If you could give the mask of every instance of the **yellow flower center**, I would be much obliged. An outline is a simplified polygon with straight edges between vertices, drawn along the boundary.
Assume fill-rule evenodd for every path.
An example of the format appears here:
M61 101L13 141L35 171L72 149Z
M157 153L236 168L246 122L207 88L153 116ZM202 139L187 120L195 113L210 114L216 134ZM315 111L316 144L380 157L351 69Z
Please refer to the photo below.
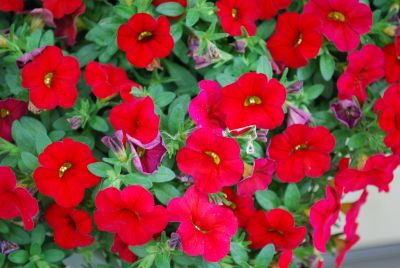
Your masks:
M64 163L59 169L59 174L58 174L60 178L62 178L67 170L71 168L72 166L72 164L68 162Z
M46 87L51 88L52 84L52 79L53 81L54 73L52 72L50 72L46 74L43 81L46 86Z
M237 18L238 10L235 8L233 8L231 13L232 17L233 18Z
M293 150L293 152L296 152L302 150L308 149L308 145L306 144L301 144L296 146L295 146Z
M145 154L145 149L141 148L142 147L137 147L136 150L137 153L140 158L144 156Z
M297 47L302 43L303 39L303 35L300 33L297 41L294 46L296 48Z
M0 117L4 119L5 118L10 115L10 114L9 110L5 108L1 108L0 111Z
M205 154L211 157L213 161L216 165L219 165L221 161L220 157L214 152L210 151L206 151Z
M144 31L140 33L138 37L138 40L141 41L150 37L153 35L151 32L147 31Z
M258 105L262 104L262 100L257 96L250 96L245 99L244 106L249 106Z
M346 19L343 13L336 11L332 12L330 12L328 16L331 19L335 21L341 22L345 22Z

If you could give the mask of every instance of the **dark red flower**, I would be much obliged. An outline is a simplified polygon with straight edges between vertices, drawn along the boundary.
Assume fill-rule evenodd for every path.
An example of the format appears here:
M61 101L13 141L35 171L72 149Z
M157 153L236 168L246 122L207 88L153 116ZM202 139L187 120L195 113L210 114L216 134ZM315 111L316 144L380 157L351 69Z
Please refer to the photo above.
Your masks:
M362 3L358 0L309 0L304 7L304 13L312 13L320 17L320 18L323 23L322 28L322 32L328 40L332 41L339 51L343 52L355 49L360 44L360 36L370 31L372 24L372 11L366 4Z
M256 214L256 210L254 206L254 200L252 196L241 196L237 195L233 189L229 187L224 187L222 191L226 196L226 199L232 203L228 206L224 204L224 207L230 208L233 212L238 221L238 226L243 229L246 225L248 221L255 212Z
M59 19L74 12L83 4L83 0L67 0L69 1L63 0L42 0L44 8L49 10L53 13L54 17L54 18Z
M279 10L280 10L288 8L291 4L292 0L258 0L258 5L260 9L260 19L265 19L267 20L272 18L278 14Z
M130 81L124 69L115 66L111 64L103 64L96 62L91 62L87 65L84 77L87 84L92 87L92 91L94 95L98 98L103 99L107 99L111 98L120 92L126 90L130 92L133 86L138 87L140 86L135 83Z
M394 155L386 156L382 154L376 154L366 158L368 159L361 158L356 168L348 167L349 159L342 159L342 163L341 168L337 173L335 177L335 183L341 187L343 187L345 192L355 191L365 189L369 185L374 185L381 191L389 192L389 185L392 181L394 177L393 173L394 171L400 163L400 156Z
M257 28L255 22L259 18L260 12L258 5L257 0L218 0L216 4L218 9L217 14L219 18L222 27L225 32L232 36L242 36L242 27L244 28L249 36L255 35Z
M96 197L95 204L97 209L94 214L94 219L99 230L117 234L125 244L132 246L137 245L142 245L151 240L155 234L159 233L166 227L168 220L167 212L163 206L155 205L153 195L147 190L141 186L127 186L121 191L116 188L108 188L100 191Z
M391 44L386 45L383 49L384 53L384 65L386 77L386 81L389 83L395 83L399 81L400 79L400 37L396 37L395 42Z
M278 261L279 267L280 268L289 268L291 263L293 259L293 252L292 250L289 250L282 252L279 257L279 263Z
M160 119L155 113L155 109L153 101L149 96L144 98L139 98L126 103L122 103L116 106L111 110L109 118L111 124L115 130L122 130L125 135L128 135L138 140L143 144L148 144L155 140L159 133L159 125Z
M92 230L92 221L90 216L87 212L73 208L65 208L60 206L56 204L52 204L47 210L46 213L45 218L49 225L54 231L54 237L55 243L59 246L64 249L71 249L79 247L85 247L91 245L95 238L89 235Z
M320 18L312 14L300 14L293 12L287 12L278 16L278 19L275 32L267 42L267 47L275 61L280 62L292 68L298 68L308 64L308 60L317 56L322 45L322 36L320 32L321 23Z
M311 207L310 212L310 223L314 231L312 238L313 238L313 243L316 249L317 249L321 252L326 252L326 245L331 237L331 228L336 222L339 216L341 209L341 199L342 195L341 191L337 191L334 187L328 186L326 188L326 197L318 201Z
M182 197L175 198L170 201L167 207L170 221L181 223L177 231L181 239L183 252L191 256L202 256L206 261L213 262L219 261L229 253L231 237L236 233L238 226L237 220L231 210L224 207L213 204L208 201L208 196L197 191L194 187L190 187Z
M24 6L24 0L0 0L0 11L8 12L12 11L17 12L22 11Z
M34 227L34 223L32 218L37 215L39 209L37 200L25 189L21 187L16 186L17 181L15 175L10 167L2 166L0 170L0 219L12 219L17 217L21 217L24 225L24 230L32 230Z
M0 100L0 137L8 141L12 142L12 125L14 121L19 119L26 114L28 110L27 107L28 107L26 102L15 99L6 99L4 100Z
M261 159L255 159L253 166L245 165L245 170L244 179L238 183L237 188L238 194L242 196L249 196L254 195L256 191L261 190L265 190L272 181L272 177L275 170L275 162L269 159L259 158Z
M55 46L49 46L44 49L42 53L37 56L22 69L22 86L29 90L30 100L38 109L52 109L59 105L64 108L69 108L73 106L78 96L78 92L76 86L79 80L81 72L80 70L79 63L76 59L70 56L63 56L61 49Z
M55 36L58 37L62 37L66 38L66 43L69 47L74 45L76 41L77 31L76 21L79 16L85 13L86 9L86 5L82 3L75 11L70 14L66 15L59 19L55 19L56 28L55 32Z
M306 176L313 178L317 178L321 176L330 168L331 160L330 154L333 150L335 146L335 138L327 128L320 126L313 128L306 125L301 125L297 124L289 127L281 134L276 135L272 138L268 149L269 157L276 162L277 167L276 172L279 179L283 182L288 182L293 183L298 182Z
M100 178L94 175L88 170L87 166L97 161L93 156L90 149L87 145L68 138L66 138L59 142L55 142L47 146L38 158L40 165L34 172L33 177L39 192L46 196L53 197L57 204L64 207L73 207L79 204L84 197L85 189L93 187L100 182Z
M351 100L354 95L361 104L367 99L367 94L366 89L368 85L380 79L384 76L384 56L382 50L378 47L369 43L368 45L363 46L361 50L349 53L348 58L349 65L343 74L339 78L337 83L339 99L344 100L344 99Z
M284 114L282 106L286 99L286 91L283 85L277 80L273 78L269 80L267 76L263 74L258 74L254 72L250 72L243 75L235 82L222 88L221 105L220 109L225 114L227 127L231 130L256 125L257 128L268 129L272 129L281 125L284 119Z
M384 96L377 101L374 108L375 112L379 112L378 122L381 128L386 134L384 141L385 145L391 149L395 154L400 154L400 85L396 84L391 86L385 91Z
M216 82L211 80L202 80L199 84L200 91L197 97L193 98L189 105L188 111L190 116L195 122L197 126L201 127L218 128L225 129L226 125L224 121L224 115L220 109L219 104L221 97L221 89L220 85Z
M207 193L215 193L222 189L223 186L230 186L236 184L240 179L243 173L244 165L240 157L240 148L235 139L231 138L223 137L221 131L205 128L201 128L196 130L187 138L185 147L180 150L177 155L177 164L180 170L185 173L193 176L195 185L198 190Z
M283 251L292 250L300 245L305 238L306 234L306 229L304 226L296 227L294 219L290 212L279 208L273 209L267 212L263 211L259 211L251 217L246 226L246 228L248 235L248 239L251 243L249 247L253 249L259 249L268 244L274 244L277 251Z
M174 41L170 33L170 25L168 21L165 17L161 16L156 20L150 15L146 13L139 13L132 16L126 24L121 25L118 31L117 41L120 49L126 53L127 60L133 65L140 68L143 68L150 64L154 59L167 57L173 49L174 45Z
M116 234L114 237L114 239L113 244L111 248L111 252L116 253L118 253L120 258L126 262L131 263L135 262L137 260L137 256L130 250L127 244L123 242L121 238Z

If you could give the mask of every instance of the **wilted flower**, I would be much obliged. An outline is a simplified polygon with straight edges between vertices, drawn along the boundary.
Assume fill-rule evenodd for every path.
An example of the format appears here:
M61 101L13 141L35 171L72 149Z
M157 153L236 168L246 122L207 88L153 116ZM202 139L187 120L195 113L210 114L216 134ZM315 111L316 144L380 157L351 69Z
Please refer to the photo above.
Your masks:
M288 118L287 125L290 126L296 124L307 124L311 121L312 117L309 113L303 110L293 106L289 105L288 106Z
M181 250L182 248L182 243L180 239L180 235L178 233L174 232L172 234L171 232L171 237L168 241L168 246L172 249L177 249Z
M34 57L38 56L46 47L42 47L34 49L30 52L24 54L17 59L16 62L18 68L21 69L27 64L32 61Z
M192 35L190 35L188 40L188 44L189 50L188 56L193 58L195 62L195 69L200 69L206 67L210 65L219 59L220 59L220 52L219 50L213 43L209 42L207 44L207 50L203 53L205 54L199 54L199 48L200 44L199 40L196 36Z
M70 124L71 129L74 130L78 129L82 124L82 117L80 116L75 116L71 118L68 118L67 120Z
M16 244L10 241L0 241L0 253L5 255L8 254L9 254L19 249L19 246Z
M31 26L32 30L42 28L46 25L55 28L56 26L54 19L53 13L49 10L44 8L36 8L29 12L32 16Z
M287 92L292 94L296 94L300 92L303 88L304 81L303 80L299 80L288 86L287 87Z
M353 101L349 100L341 100L331 105L331 108L337 120L348 127L348 128L352 128L355 127L361 118L362 117L362 113L358 105L356 105Z
M123 142L123 134L122 130L118 130L111 136L105 136L101 139L103 143L107 147L113 151L113 152L117 157L120 161L124 161L127 159L127 155L124 143Z
M245 53L245 51L247 46L247 42L243 39L239 39L241 40L237 40L231 44L235 47L235 48L237 52L241 53Z

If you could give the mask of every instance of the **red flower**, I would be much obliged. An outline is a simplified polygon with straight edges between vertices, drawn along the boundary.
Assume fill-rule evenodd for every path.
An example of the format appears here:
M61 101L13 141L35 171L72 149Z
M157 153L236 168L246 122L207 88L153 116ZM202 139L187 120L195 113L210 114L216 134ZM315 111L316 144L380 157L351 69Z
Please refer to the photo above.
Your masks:
M112 246L111 248L111 252L116 253L118 253L120 258L126 262L131 263L135 262L137 260L137 256L130 250L127 244L123 242L121 238L116 234L114 237L114 241Z
M339 51L343 52L355 49L360 44L360 36L370 31L372 24L372 13L370 8L366 4L362 3L358 0L310 0L304 7L304 13L312 13L320 17L320 18L323 23L322 32L328 40L332 41Z
M119 104L112 109L110 113L109 119L111 124L115 130L122 130L126 134L138 140L143 144L147 144L150 143L156 139L159 133L159 124L160 120L158 116L155 114L154 109L155 109L153 101L149 96L144 98L140 98L129 102Z
M12 11L17 12L22 11L24 6L24 0L0 0L0 11L8 12Z
M253 167L250 166L251 169L248 176L245 175L243 180L238 183L237 188L238 194L244 196L249 196L254 195L256 191L261 190L265 190L272 181L272 177L275 170L275 164L273 160L261 158L255 160ZM246 166L245 168L245 174L246 172Z
M356 235L356 231L358 227L358 225L357 221L360 211L361 207L365 204L367 200L368 193L365 189L362 194L358 200L352 204L346 214L346 223L344 227L344 234L346 234L346 237L349 238L353 237Z
M220 111L219 103L221 99L221 89L220 85L216 82L211 80L203 80L199 83L200 91L197 97L193 98L190 104L188 109L190 117L195 121L196 125L200 127L218 128L225 129L226 125L224 121L224 116L221 110Z
M386 81L389 83L395 83L399 81L400 79L400 60L399 62L400 54L400 37L396 37L395 43L390 44L386 45L383 49L384 53L384 65L386 77Z
M238 221L238 225L240 228L244 228L251 217L256 211L253 198L250 196L245 196L245 197L237 195L233 189L229 187L224 187L222 191L226 196L226 199L232 203L229 206L225 205L223 206L232 210L234 214Z
M231 237L236 233L238 226L237 220L231 210L211 203L208 200L207 195L198 192L194 187L190 187L182 197L175 198L170 201L167 208L169 215L170 221L181 223L177 231L181 239L183 252L191 256L203 256L206 261L213 262L219 261L229 253Z
M59 19L74 12L83 4L83 0L67 0L69 1L61 0L42 0L44 8L50 10L53 14L54 18Z
M289 268L291 263L293 259L293 251L289 250L288 251L284 251L279 257L279 263L278 261L279 267L280 268Z
M45 218L48 223L50 227L54 229L54 237L55 243L59 246L64 249L71 249L79 247L85 247L91 245L95 239L89 234L92 230L92 221L90 216L87 212L73 208L65 208L60 206L56 204L52 204L47 210L46 213Z
M380 79L384 76L384 56L382 50L374 45L370 44L362 47L360 51L349 53L348 58L349 65L344 73L339 78L337 83L339 99L343 100L344 99L352 100L352 97L355 96L361 104L367 99L366 87L370 84Z
M321 252L326 252L326 245L331 237L331 228L336 222L339 216L341 208L341 199L342 195L341 191L337 191L334 187L326 186L326 197L318 201L311 207L310 214L310 223L314 230L313 237L313 243L316 249L317 249Z
M66 38L66 42L68 46L72 46L74 45L76 41L77 31L76 21L79 16L85 13L86 9L86 7L84 3L81 4L75 11L70 14L66 15L59 19L55 19L56 28L55 32L55 36L58 37L62 37Z
M226 115L226 123L229 129L233 130L239 128L247 127L255 124L257 128L268 129L272 129L277 127L282 124L284 117L282 106L286 98L286 91L283 85L276 79L269 79L263 74L258 74L254 72L243 74L236 82L222 88L221 110Z
M44 49L42 53L35 57L31 62L24 66L22 73L22 86L29 90L30 96L30 100L38 109L52 109L59 105L64 108L69 108L73 106L78 96L78 94L76 86L79 80L81 72L80 70L79 63L76 59L70 56L63 56L61 49L55 46L49 46Z
M0 100L0 137L8 141L12 142L12 125L14 121L19 119L26 114L28 110L26 102L15 99L7 99L3 100Z
M318 17L312 14L300 14L293 12L286 12L278 17L278 19L275 32L267 42L267 47L275 61L281 62L291 68L298 68L308 64L308 60L317 56L322 45L322 36L320 32L321 21Z
M342 239L338 239L336 247L337 247L338 253L337 257L336 258L336 268L338 268L342 267L342 263L345 258L347 254L352 248L359 240L361 238L357 235L354 235L353 237L343 240Z
M335 176L335 183L341 187L343 187L345 192L355 191L365 189L369 185L374 185L381 191L389 192L389 185L392 181L394 177L393 174L394 171L400 163L400 156L394 155L387 156L380 154L376 154L369 157L364 164L362 158L357 168L348 167L349 158L342 159L341 162L345 162Z
M121 25L118 31L117 41L119 47L122 51L126 52L126 56L129 62L136 67L143 68L150 64L154 59L167 57L173 49L174 45L174 41L170 33L170 25L168 21L165 17L161 16L156 20L150 15L146 13L139 13L132 16L126 24Z
M126 91L130 92L133 86L138 88L139 85L129 80L129 79L124 69L114 66L111 64L102 64L95 62L91 62L86 66L85 76L85 80L88 85L92 87L92 91L94 95L98 98L103 99L107 99L111 98L121 91Z
M216 4L218 9L217 14L219 18L222 27L225 32L232 36L242 36L242 27L244 28L249 36L255 35L257 28L255 22L259 17L260 13L258 5L256 0L218 0Z
M99 183L100 178L90 173L86 166L97 161L92 155L90 148L86 145L68 138L66 138L59 142L55 142L47 146L39 156L38 159L41 166L36 169L33 175L35 181L39 192L46 196L53 197L58 205L65 207L73 207L79 204L84 197L85 189L90 188Z
M284 133L276 135L272 138L268 149L269 157L276 162L277 168L276 170L278 178L283 182L295 183L300 181L306 176L313 178L317 178L321 176L330 168L331 160L330 154L333 150L335 146L335 137L324 127L320 126L313 128L306 125L295 124L287 128Z
M25 189L21 187L17 187L16 184L17 180L15 175L10 167L2 166L0 169L0 218L3 219L12 219L17 217L21 217L24 224L24 230L32 230L34 227L34 223L32 218L38 213L38 203L36 199L32 197L30 193Z
M117 234L125 244L132 246L137 245L142 245L151 240L155 234L159 233L166 227L168 220L168 216L164 207L159 205L154 205L154 198L150 192L141 186L127 186L121 191L115 188L108 188L99 192L96 198L95 203L97 210L94 214L94 219L96 224L100 230Z
M395 154L400 154L400 85L395 84L391 86L385 91L384 96L377 101L374 108L375 112L379 111L379 115L378 119L381 129L387 134L384 140L385 145L391 149Z
M272 18L277 15L277 14L279 10L288 8L291 4L292 0L258 0L258 5L260 9L260 19L265 19L267 20Z
M237 142L232 138L223 137L218 131L206 128L201 128L196 130L187 138L185 147L180 150L177 155L177 164L180 170L185 173L193 176L195 185L198 190L207 193L214 193L219 191L224 186L230 186L237 183L243 174L244 166L243 162L240 157L240 148Z
M296 227L294 219L290 212L279 208L273 209L267 212L263 211L259 211L251 217L247 224L246 229L248 233L248 239L251 243L249 247L253 249L259 249L268 244L274 244L277 251L282 251L291 250L299 246L306 236L306 229L304 226Z

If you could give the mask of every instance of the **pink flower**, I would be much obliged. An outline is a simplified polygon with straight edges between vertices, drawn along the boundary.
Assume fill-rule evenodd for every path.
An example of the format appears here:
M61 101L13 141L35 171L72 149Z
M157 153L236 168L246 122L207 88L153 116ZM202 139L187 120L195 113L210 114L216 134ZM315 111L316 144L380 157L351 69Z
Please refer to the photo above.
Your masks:
M245 196L249 196L253 195L256 191L261 190L265 190L272 181L272 176L275 170L275 162L269 159L260 158L255 160L250 174L243 179L245 180L240 181L237 186L238 194Z

